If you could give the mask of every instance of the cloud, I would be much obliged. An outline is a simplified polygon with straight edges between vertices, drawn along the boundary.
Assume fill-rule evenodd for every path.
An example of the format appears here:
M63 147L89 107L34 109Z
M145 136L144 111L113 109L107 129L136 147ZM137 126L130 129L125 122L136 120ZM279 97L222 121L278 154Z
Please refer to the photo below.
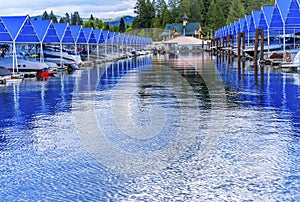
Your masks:
M6 15L10 16L17 15L25 15L29 14L30 16L41 15L45 11L49 12L52 10L54 14L64 16L66 12L73 13L74 11L78 11L81 17L85 18L89 17L92 13L94 17L101 18L112 18L121 16L126 15L134 15L133 8L137 0L130 0L126 1L122 0L102 0L94 1L87 0L83 1L69 0L57 0L59 1L39 0L28 1L20 0L1 0L0 4L1 16L5 16Z

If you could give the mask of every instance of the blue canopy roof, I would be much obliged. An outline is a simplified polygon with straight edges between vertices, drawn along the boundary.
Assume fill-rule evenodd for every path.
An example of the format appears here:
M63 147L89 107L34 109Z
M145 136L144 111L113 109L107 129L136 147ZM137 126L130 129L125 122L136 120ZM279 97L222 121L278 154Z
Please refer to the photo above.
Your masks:
M113 43L113 39L115 34L115 32L109 32L106 39L106 43Z
M259 23L259 28L262 28L266 30L269 29L270 24L272 17L274 6L263 6L261 12Z
M278 6L275 6L273 10L272 17L270 23L270 28L275 29L282 29L283 25L283 21L279 10Z
M37 34L31 22L28 17L29 16L4 16L0 17L8 32L9 32L12 39L14 41L18 43L32 43L39 42L39 39Z
M102 30L100 29L96 29L94 30L93 30L95 37L95 38L98 44L99 42Z
M75 42L70 26L69 27L68 23L55 23L54 26L55 27L60 40L63 43L73 43Z
M12 42L13 40L12 36L11 35L3 22L1 18L0 19L0 42Z
M255 29L258 28L259 28L259 24L260 18L261 12L262 14L261 10L254 10L256 11L252 11L252 17Z
M97 44L97 40L95 36L95 34L92 28L90 27L86 28L82 28L83 31L86 37L86 41L90 44Z
M298 0L277 0L276 3L277 6L281 14L283 24L285 28L285 33L294 33L298 31L295 31L300 29L300 15L299 4Z
M69 26L73 36L74 36L74 42L78 43L79 35L80 37L81 26L77 26L73 25L74 26Z
M57 33L55 28L52 22L53 21L47 20L43 20L39 21L37 20L33 20L35 21L31 21L36 31L41 42L46 43L59 43L60 41L60 40Z
M100 44L105 43L106 43L109 35L109 31L107 30L103 30L100 35L100 38L98 43Z

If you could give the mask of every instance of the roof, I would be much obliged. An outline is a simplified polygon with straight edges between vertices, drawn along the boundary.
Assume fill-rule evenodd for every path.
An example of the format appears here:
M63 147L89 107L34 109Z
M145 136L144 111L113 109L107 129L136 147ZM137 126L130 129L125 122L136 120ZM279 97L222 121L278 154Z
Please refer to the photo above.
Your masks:
M69 27L68 23L54 23L54 27L55 27L60 40L63 43L73 43L75 42L70 26Z
M33 21L31 21L38 35L40 41L45 43L50 42L60 42L60 40L57 33L55 28L52 22L53 21L47 20L43 20L39 21L35 20Z
M152 43L152 40L147 38L141 37L137 37L119 33L99 30L95 30L92 28L83 28L80 26L71 26L67 23L54 23L49 20L31 21L28 16L0 16L0 43L58 43L71 44L75 43L84 44L100 44L102 43L127 44L135 42L135 43L144 44Z
M101 44L106 42L109 34L109 31L107 30L103 30L100 35L99 42L97 43Z
M3 16L1 17L0 17L7 30L10 34L12 40L19 43L25 42L29 42L33 43L38 42L40 41L38 36L31 22L28 17L29 16Z
M97 40L95 36L95 34L92 28L90 27L86 28L82 28L83 31L86 37L86 41L90 44L97 44Z
M169 44L186 45L202 45L202 43L206 43L205 41L194 37L186 36L180 36L175 38L174 38L170 40L163 42L165 44Z
M3 21L2 20L0 17L0 42L11 42L13 41L12 37Z
M165 28L161 36L167 36L171 35L174 29L181 35L183 35L184 29L183 24L181 23L175 23L171 24L166 24ZM195 31L196 33L201 27L199 22L189 22L186 24L185 31L185 35L187 36L191 36L195 35Z

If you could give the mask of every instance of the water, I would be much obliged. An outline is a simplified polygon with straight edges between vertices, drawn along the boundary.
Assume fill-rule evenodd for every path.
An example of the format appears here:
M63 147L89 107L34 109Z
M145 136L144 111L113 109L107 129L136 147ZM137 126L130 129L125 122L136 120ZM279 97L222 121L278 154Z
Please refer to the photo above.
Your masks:
M226 59L219 58L214 66L209 56L200 54L168 57L144 57L95 68L88 68L42 81L26 80L20 84L14 83L0 87L1 118L0 125L0 197L1 201L177 201L300 201L299 156L299 73L285 73L273 68L265 68L256 72L248 63L240 71L235 63L228 63Z

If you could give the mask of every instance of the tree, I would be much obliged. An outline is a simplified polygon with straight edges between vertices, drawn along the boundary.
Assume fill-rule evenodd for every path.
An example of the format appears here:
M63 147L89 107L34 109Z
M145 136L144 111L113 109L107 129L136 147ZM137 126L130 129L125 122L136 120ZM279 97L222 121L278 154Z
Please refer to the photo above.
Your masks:
M57 23L58 21L56 15L55 16L52 10L51 11L49 16L50 20L52 20L53 23Z
M168 22L172 23L177 22L179 14L178 5L179 7L179 0L169 0L169 5L168 3L169 9L169 20Z
M224 18L227 19L228 17L229 12L232 2L233 1L223 0L218 0L218 2L224 14Z
M48 11L44 11L43 15L42 16L42 20L50 20L50 18L47 12Z
M147 2L144 0L138 0L135 7L134 8L134 13L137 14L133 22L133 27L137 29L146 28L151 28L153 24L153 20L155 17L155 9L153 3L148 0L147 1Z
M71 24L74 25L82 25L83 23L82 19L79 14L78 11L75 11L74 14L71 14Z
M200 22L202 24L204 22L205 16L205 10L203 0L191 0L190 7L190 11L191 15L189 16L190 20L190 21L195 22Z
M94 18L92 14L91 15L89 20L94 21Z
M126 29L124 20L123 19L123 18L120 19L119 32L121 33L125 33Z
M208 28L207 32L208 31L211 32L211 31L213 32L218 29L225 25L225 20L223 12L219 4L220 3L215 3L213 0L208 10L207 15L206 28Z
M244 17L246 13L245 12L244 6L243 5L241 1L242 0L232 0L232 2L231 6L229 10L229 12L226 23L229 24L232 22L236 21L237 20L242 17Z
M137 0L136 4L134 8L134 12L136 15L136 16L133 22L133 28L138 29L143 28L143 22L145 19L144 20L145 13L147 9L146 8L146 4L145 0Z
M65 16L65 22L70 23L71 19L69 13L66 13Z
M182 20L182 16L184 13L189 17L191 16L190 9L190 0L180 0L180 2L178 8L178 12L179 16L178 14L176 21L179 22L183 21Z

